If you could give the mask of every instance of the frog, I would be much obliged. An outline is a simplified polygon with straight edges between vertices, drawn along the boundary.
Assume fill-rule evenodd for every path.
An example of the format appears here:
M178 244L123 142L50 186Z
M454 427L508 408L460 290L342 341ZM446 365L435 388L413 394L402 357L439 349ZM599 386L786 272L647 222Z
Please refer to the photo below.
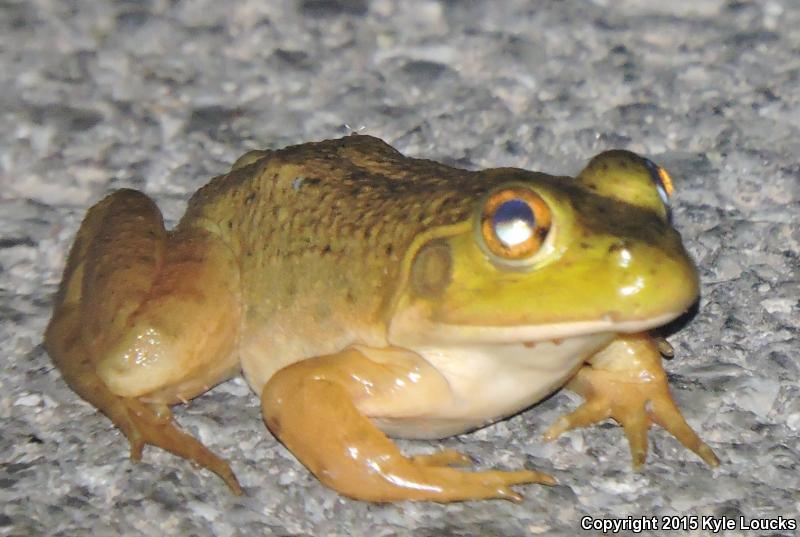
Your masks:
M567 431L612 419L624 428L634 469L641 470L648 454L648 431L656 423L713 468L720 461L686 421L671 395L661 357L666 344L649 332L675 320L696 303L699 293L698 271L671 222L672 179L663 167L626 149L601 152L574 178L508 167L467 170L404 155L377 137L354 133L341 138L245 153L227 173L214 178L191 197L184 215L170 231L153 199L138 191L121 188L90 207L72 244L43 345L69 387L108 417L129 440L131 460L140 460L145 445L157 446L216 473L237 494L244 492L229 463L179 426L171 410L241 373L259 399L266 428L323 484L352 499L375 502L412 501L522 500L518 485L556 483L551 475L531 468L472 470L470 456L450 448L423 455L404 455L392 438L437 439L468 433L528 409L562 388L579 394L584 403L557 420L543 434L551 442Z

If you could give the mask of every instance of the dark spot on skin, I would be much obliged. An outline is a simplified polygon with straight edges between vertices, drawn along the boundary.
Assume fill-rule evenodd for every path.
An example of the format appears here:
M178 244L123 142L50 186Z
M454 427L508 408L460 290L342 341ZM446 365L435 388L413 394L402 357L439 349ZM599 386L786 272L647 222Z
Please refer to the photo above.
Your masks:
M392 245L388 245L385 249L385 254L388 256L392 255L393 251L393 247Z
M326 244L322 249L322 253L325 254L332 252L330 251L332 250L330 245L328 244Z
M230 219L227 223L229 229L232 229L233 225L232 221Z
M596 183L587 183L588 188L592 190L597 190L597 186Z
M246 204L252 203L254 201L255 197L255 193L250 193L244 200Z
M580 242L579 245L580 248L585 250L590 249L590 245L588 243L584 242Z
M346 294L346 301L350 304L356 303L355 302L355 298L353 294L352 295L352 291L348 290L348 291Z
M251 250L247 250L249 251L246 251L245 255L249 257L253 255Z

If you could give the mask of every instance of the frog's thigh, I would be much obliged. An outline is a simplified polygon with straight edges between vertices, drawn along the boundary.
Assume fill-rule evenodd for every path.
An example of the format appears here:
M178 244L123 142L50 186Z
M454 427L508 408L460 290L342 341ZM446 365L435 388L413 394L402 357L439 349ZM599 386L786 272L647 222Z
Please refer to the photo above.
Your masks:
M647 432L652 423L657 423L668 431L711 466L719 465L718 460L709 446L703 442L686 422L670 394L666 376L656 342L646 333L633 334L620 334L614 341L591 357L588 365L580 369L566 387L584 397L585 401L577 410L559 419L545 434L546 439L551 440L567 430L592 424L611 417L622 425L630 446L634 468L639 469L645 461L648 448Z
M383 417L424 416L427 406L414 408L413 402L419 394L427 404L435 404L433 391L439 389L442 397L450 397L442 378L420 358L413 354L390 350L395 355L384 361L375 349L367 351L369 357L354 348L336 354L302 361L277 372L265 386L262 395L262 411L268 427L307 468L325 484L351 498L370 501L429 500L443 502L473 499L498 498L517 500L522 498L509 487L515 484L535 482L553 484L552 478L532 470L465 472L447 466L466 462L466 458L450 451L439 455L408 458L362 413L363 409L378 413Z
M236 348L240 319L238 272L232 253L214 237L204 230L188 229L172 233L167 237L163 260L150 288L123 326L108 326L103 338L97 366L98 373L113 392L126 397L140 397L146 401L170 404L192 398L232 375L238 367ZM117 289L107 289L112 296Z
M236 275L228 252L205 232L183 231L168 235L157 207L147 196L132 190L119 190L89 210L73 245L44 344L65 379L77 393L106 414L129 437L132 458L139 459L144 444L154 444L198 463L221 475L234 490L240 490L228 465L175 425L164 404L192 396L229 375L235 368L234 344L238 320L235 287ZM158 410L142 400L159 403Z

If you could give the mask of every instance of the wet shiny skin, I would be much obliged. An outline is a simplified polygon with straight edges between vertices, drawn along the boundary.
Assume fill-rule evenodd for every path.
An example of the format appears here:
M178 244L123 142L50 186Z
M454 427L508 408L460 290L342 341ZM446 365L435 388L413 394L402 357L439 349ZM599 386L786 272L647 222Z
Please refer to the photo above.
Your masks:
M265 424L321 482L352 498L375 501L413 500L522 499L511 485L554 482L553 478L537 471L468 471L452 467L470 464L467 456L451 451L406 458L385 434L433 439L467 431L520 411L565 385L585 397L585 404L549 428L546 438L611 417L624 426L636 468L645 461L649 425L658 423L713 466L717 459L688 426L671 399L656 345L644 331L667 323L691 306L699 291L696 271L668 219L666 171L631 153L616 151L599 154L576 179L506 168L472 172L405 157L375 137L353 136L244 155L228 174L215 178L191 199L186 214L174 230L166 231L156 205L141 193L124 189L111 195L89 210L72 248L44 343L69 385L113 420L129 438L135 460L146 443L159 446L217 472L236 493L242 491L229 465L177 427L166 406L193 398L241 370L261 400Z

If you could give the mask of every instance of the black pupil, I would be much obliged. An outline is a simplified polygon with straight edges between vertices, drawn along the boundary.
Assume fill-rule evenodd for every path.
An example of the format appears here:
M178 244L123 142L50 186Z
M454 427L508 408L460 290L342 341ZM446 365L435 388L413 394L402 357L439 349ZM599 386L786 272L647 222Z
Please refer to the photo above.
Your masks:
M535 216L529 204L521 199L511 199L498 206L493 217L492 223L496 234L499 240L507 246L512 246L520 244L529 239L533 234L533 230L535 226Z

